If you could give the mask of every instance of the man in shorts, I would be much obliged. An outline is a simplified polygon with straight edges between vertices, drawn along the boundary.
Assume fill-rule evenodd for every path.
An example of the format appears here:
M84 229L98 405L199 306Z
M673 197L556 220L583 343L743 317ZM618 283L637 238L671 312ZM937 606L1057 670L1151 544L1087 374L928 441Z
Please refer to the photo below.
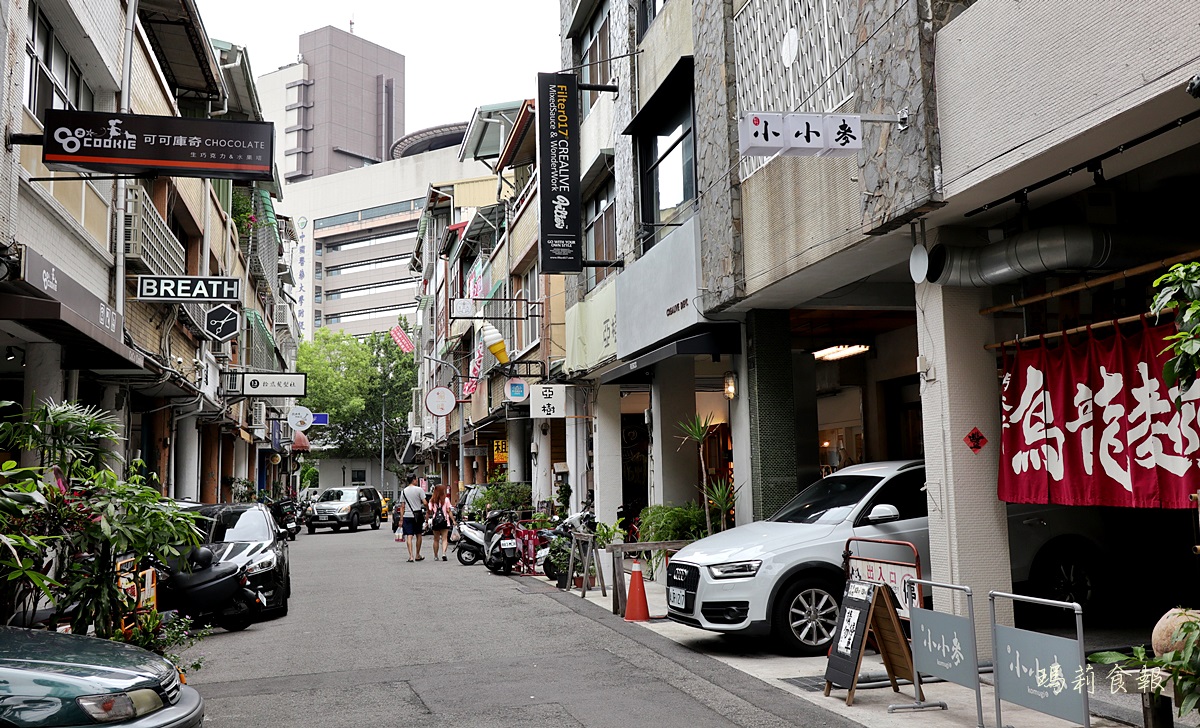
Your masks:
M408 477L406 486L402 489L399 500L402 528L409 555L408 562L420 561L425 558L420 554L427 503L425 493L418 484L418 479L415 474Z

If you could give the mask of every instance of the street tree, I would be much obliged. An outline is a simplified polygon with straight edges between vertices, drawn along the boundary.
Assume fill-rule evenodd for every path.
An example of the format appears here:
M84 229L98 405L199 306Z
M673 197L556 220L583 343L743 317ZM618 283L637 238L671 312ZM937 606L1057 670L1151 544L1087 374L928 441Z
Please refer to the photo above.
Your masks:
M296 369L308 374L307 395L301 402L312 411L329 413L329 425L308 433L318 447L313 450L316 457L347 458L373 458L379 455L382 437L389 470L397 471L400 455L407 442L407 420L411 405L411 389L415 386L416 374L413 356L402 352L386 332L372 333L361 340L343 332L318 328L313 341L301 343Z

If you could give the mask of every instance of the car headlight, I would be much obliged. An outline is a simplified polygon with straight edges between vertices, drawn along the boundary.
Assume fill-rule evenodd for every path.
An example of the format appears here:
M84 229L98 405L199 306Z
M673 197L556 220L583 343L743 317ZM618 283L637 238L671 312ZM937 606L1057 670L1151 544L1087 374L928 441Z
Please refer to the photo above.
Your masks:
M276 564L276 555L272 552L257 560L249 564L246 571L247 575L251 575L261 573L275 568Z
M307 506L305 510L306 515L311 515L315 512L314 511L312 506Z
M351 505L346 505L340 507L337 512L340 514L344 514L348 513L351 509Z
M76 701L80 708L94 720L101 722L111 722L125 720L150 713L163 707L161 699L155 691L148 689L141 689L128 692L78 697Z
M715 579L722 579L752 577L756 575L761 565L761 560L750 560L748 561L743 561L714 565L708 567L711 576Z

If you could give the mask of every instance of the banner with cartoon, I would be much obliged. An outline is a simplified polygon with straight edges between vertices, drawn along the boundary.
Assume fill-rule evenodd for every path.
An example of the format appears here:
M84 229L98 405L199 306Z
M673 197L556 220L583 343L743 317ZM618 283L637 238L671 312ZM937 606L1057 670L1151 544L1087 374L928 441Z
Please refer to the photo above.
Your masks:
M1134 334L1124 334L1114 326L1103 339L1089 331L1082 342L1041 345L1006 353L1001 388L1002 439L998 494L1001 500L1017 503L1177 508L1192 508L1188 495L1200 489L1200 428L1196 415L1200 386L1191 388L1177 408L1178 387L1167 387L1162 379L1163 364L1168 358L1165 337L1174 333L1174 326L1144 326Z

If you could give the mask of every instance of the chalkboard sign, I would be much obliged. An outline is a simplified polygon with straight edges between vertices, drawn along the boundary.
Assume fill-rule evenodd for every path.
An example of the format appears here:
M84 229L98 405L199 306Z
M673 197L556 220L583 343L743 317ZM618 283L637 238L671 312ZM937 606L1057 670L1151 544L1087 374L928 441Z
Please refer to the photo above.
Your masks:
M852 705L858 676L869 635L874 635L875 648L879 651L894 691L900 692L896 677L912 679L911 651L897 617L895 596L887 585L855 580L849 580L843 595L825 674L826 685L824 693L827 697L833 687L848 689L846 704Z

